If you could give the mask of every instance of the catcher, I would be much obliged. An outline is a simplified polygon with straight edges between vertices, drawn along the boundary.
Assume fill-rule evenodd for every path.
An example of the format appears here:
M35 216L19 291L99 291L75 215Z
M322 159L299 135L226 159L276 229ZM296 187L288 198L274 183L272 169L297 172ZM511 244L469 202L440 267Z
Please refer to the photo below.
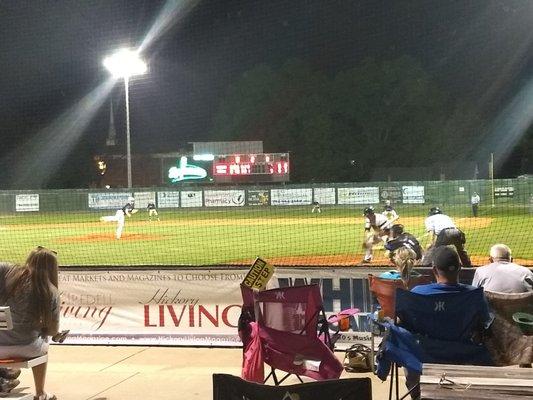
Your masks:
M363 249L365 249L365 255L362 263L370 263L373 257L372 250L372 246L381 242L386 243L389 235L392 224L387 218L386 216L380 213L375 213L374 207L370 206L364 209L363 215L365 218L365 238L363 244Z
M128 203L116 212L116 214L112 216L107 216L99 218L103 222L116 222L117 224L116 229L115 236L117 240L121 238L122 233L125 222L125 216L132 217L130 216L138 211L138 210L134 208L135 200L132 196L128 198Z
M411 276L413 267L421 261L422 257L422 248L416 237L409 233L404 231L403 225L399 224L394 224L390 230L390 238L384 246L387 251L389 251L389 256L391 260L395 265L405 286L407 287Z

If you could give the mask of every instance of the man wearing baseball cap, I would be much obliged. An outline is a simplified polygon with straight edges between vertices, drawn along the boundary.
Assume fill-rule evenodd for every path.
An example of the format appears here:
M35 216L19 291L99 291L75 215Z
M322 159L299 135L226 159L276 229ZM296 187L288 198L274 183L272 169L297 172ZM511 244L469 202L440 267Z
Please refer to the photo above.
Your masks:
M458 278L461 267L461 262L458 254L453 246L441 246L434 249L432 256L432 262L433 272L436 279L436 283L416 286L410 291L425 295L443 293L454 293L468 291L477 289L473 286L459 283Z
M461 260L454 246L448 246L435 247L432 257L433 272L436 279L436 283L416 286L411 290L412 292L428 296L436 294L455 293L465 292L477 289L473 286L459 283L458 278L461 267ZM407 388L412 390L411 395L412 399L420 399L420 390L419 383L420 375L409 370L406 370L406 384ZM470 304L465 306L478 308L478 312L480 317L480 322L486 330L492 320L488 310L488 305L486 301L475 304Z

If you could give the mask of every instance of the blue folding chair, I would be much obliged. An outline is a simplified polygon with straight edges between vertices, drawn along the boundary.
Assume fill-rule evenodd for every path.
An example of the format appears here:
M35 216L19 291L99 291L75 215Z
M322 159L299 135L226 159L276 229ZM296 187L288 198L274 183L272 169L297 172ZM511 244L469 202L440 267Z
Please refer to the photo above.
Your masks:
M396 386L396 399L402 399L418 388L413 386L405 396L399 397L398 366L403 366L416 375L422 374L422 363L486 365L493 365L488 351L481 341L481 335L488 326L488 307L481 288L466 292L423 295L397 288L396 297L395 324L383 322L386 332L378 357L378 376L384 381L390 372L391 378L388 399L392 398L393 385Z

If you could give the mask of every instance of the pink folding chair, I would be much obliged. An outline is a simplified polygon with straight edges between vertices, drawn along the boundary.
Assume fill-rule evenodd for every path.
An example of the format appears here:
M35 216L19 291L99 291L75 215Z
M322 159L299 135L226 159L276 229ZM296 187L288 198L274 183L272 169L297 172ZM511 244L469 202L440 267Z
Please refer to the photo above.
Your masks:
M281 288L257 292L253 292L256 336L247 341L248 345L258 338L260 343L262 360L272 368L264 383L271 377L276 385L280 384L289 376L294 373L301 382L300 376L306 376L316 380L335 379L339 378L343 369L342 365L332 351L332 346L319 288L316 284L303 286ZM249 297L249 292L243 288L243 297L245 305ZM276 370L285 371L286 375L279 380L276 374ZM248 329L252 337L254 332Z

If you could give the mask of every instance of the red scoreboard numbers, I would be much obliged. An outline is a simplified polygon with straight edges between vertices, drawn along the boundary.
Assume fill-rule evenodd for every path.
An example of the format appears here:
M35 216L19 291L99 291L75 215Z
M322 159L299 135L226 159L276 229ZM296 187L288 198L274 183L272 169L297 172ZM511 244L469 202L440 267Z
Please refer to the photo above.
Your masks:
M215 156L213 163L213 175L216 181L229 181L223 177L249 177L248 181L288 181L290 172L289 155L286 153L272 153L268 154L255 154L233 155L221 155Z

